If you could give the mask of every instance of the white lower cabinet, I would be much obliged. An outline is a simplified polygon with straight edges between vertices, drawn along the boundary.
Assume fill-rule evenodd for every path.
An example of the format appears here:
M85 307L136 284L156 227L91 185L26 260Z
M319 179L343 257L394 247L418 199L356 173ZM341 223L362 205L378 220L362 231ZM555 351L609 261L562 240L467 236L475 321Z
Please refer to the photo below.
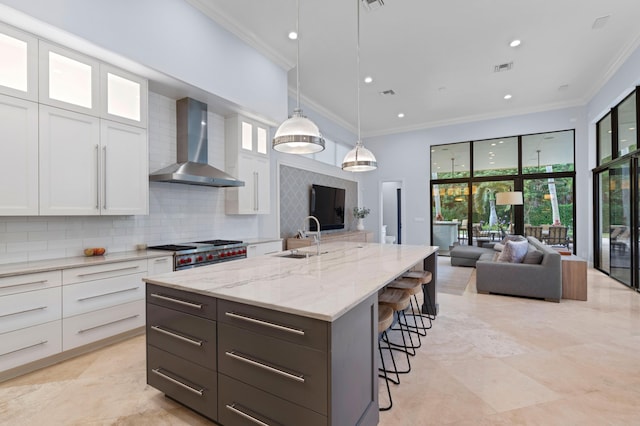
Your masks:
M58 320L2 334L0 334L0 372L26 364L62 352L61 320Z
M145 322L145 301L143 299L135 301L63 319L63 341L62 350L68 350L116 335L131 330L135 328L144 326Z
M60 287L53 287L53 288L20 293L4 296L0 298L0 333L3 333L60 319L62 306L61 299L61 291Z
M152 258L148 259L148 271L147 275L151 276L164 273L171 272L173 271L173 256L165 256L157 258Z
M282 240L277 241L273 241L249 244L247 247L247 257L249 258L269 254L276 253L283 250L282 244L283 246Z

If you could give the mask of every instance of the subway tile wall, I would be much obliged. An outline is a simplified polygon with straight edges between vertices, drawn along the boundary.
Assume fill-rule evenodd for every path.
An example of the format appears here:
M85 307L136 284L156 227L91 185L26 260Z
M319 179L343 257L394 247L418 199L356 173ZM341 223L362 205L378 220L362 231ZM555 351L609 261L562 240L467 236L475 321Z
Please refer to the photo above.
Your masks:
M108 253L135 250L137 244L155 244L185 242L210 238L249 238L258 236L258 218L254 216L239 216L225 215L224 208L225 189L151 182L149 190L149 216L75 216L53 217L0 217L0 264L76 256L82 255L84 247L107 247ZM176 109L175 100L153 93L149 93L149 170L154 171L176 162ZM209 162L216 167L225 169L224 117L209 111Z

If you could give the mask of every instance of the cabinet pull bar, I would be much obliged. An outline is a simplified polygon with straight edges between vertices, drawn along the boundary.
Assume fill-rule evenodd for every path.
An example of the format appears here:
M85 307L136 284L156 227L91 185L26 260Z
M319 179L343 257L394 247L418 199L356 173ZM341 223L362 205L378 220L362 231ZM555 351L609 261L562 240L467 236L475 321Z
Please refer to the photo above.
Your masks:
M226 355L237 360L244 362L277 374L301 383L304 383L305 381L304 375L300 374L293 374L288 372L259 361L249 358L248 356L232 350L225 352Z
M257 319L243 315L232 312L225 312L225 315L233 318L265 326L283 331L303 336L305 335L305 331L301 329L294 328L273 323L262 320Z
M47 308L47 306L40 306L38 307L32 308L20 311L12 312L13 313L4 314L0 315L0 318L15 315L41 310L43 310Z
M140 267L138 266L132 266L130 267L126 267L102 271L83 273L85 274L77 274L78 277L82 277L92 275L107 273L122 271L134 269L138 269Z
M107 177L106 179L107 173L107 148L105 145L103 148L103 184L104 188L103 199L103 210L107 210Z
M132 319L140 316L141 315L137 314L135 315L134 315L119 319L105 323L88 328L84 329L78 330L77 334L79 334L93 330L99 328L117 323Z
M36 281L26 282L14 284L2 286L0 286L0 289L15 287L26 285L41 284L48 282L48 280L44 279L46 280L40 280Z
M32 344L24 347L0 354L0 356L3 356L18 352L48 343L48 340L44 340L37 343Z
M77 301L83 301L101 297L114 294L132 291L136 290L140 288L141 287L138 286L134 287L118 290L113 291L105 293L89 296L81 298L78 298Z
M259 210L259 191L258 184L259 186L258 174L257 172L254 172L254 210L257 211Z
M154 293L153 293L149 296L156 298L167 301L172 302L186 306L198 309L202 309L203 305L202 304L194 303L162 295Z
M99 145L95 145L96 157L96 210L99 210L99 201L100 197L99 182L100 181L99 176Z
M234 413L258 425L265 426L270 426L269 424L259 420L252 416L237 408L236 407L236 403L230 404L232 405L227 404L226 407L228 409Z
M161 333L177 339L191 344L197 346L201 347L205 343L201 340L194 339L181 335L158 326L153 325L155 326L151 326L151 329Z
M162 369L158 368L156 369L152 369L152 372L157 375L191 392L200 396L203 396L204 388L197 389L171 377L165 374L160 371Z
M168 261L170 259L166 258L162 258L158 259L156 259L155 258L154 263L163 263Z

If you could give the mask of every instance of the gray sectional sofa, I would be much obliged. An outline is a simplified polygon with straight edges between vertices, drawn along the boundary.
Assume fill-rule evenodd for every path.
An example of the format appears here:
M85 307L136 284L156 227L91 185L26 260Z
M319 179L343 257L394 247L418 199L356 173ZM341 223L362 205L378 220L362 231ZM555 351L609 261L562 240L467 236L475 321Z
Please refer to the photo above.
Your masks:
M534 264L497 261L498 253L494 248L486 247L458 246L451 250L451 265L476 266L476 286L479 293L492 293L539 298L549 301L559 302L562 296L562 266L561 255L555 250L543 244L534 237L528 237L529 251L535 250L542 253L542 258L540 262Z

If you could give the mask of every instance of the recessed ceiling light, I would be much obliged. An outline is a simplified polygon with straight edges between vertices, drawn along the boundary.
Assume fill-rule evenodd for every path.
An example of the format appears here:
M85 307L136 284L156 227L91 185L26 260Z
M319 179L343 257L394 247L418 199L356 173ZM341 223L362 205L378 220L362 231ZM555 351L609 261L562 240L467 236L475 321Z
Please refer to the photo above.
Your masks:
M495 164L495 162L493 161L491 161L490 164Z
M635 127L630 127L629 129L630 131L634 131L635 129Z
M403 113L398 113L398 118L404 118L405 116L405 114Z
M373 82L373 78L371 76L367 76L364 78L364 82L367 84L369 84Z
M506 94L505 96L504 94L504 99L507 100L511 99L512 97L512 95L510 94Z
M608 133L611 134L612 132L612 130L609 130Z
M432 149L431 152L435 152L435 149Z
M495 141L494 143L491 143L491 146L496 146L496 145Z
M501 144L502 144L505 142L502 140L498 142Z
M295 40L299 37L298 36L297 32L293 31L292 31L288 34L288 38L291 40Z
M509 45L511 47L516 47L520 45L521 44L521 40L517 39L512 40Z

